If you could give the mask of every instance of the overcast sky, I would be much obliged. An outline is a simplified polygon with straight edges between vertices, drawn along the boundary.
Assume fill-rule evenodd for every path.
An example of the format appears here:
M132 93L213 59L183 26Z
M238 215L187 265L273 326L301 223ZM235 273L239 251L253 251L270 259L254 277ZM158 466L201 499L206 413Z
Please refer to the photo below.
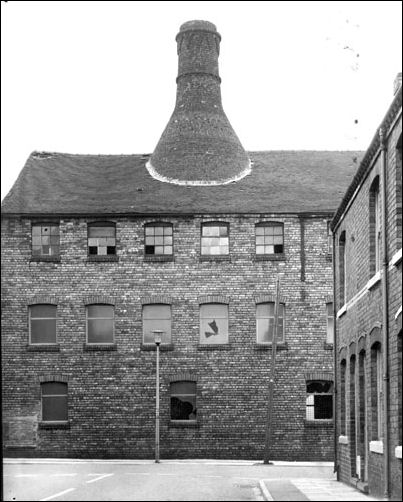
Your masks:
M175 105L177 58L175 37L182 23L195 18L214 22L222 37L219 63L224 110L246 150L366 150L393 97L393 82L397 73L401 71L402 15L400 1L299 2L141 1L67 1L1 1L2 63L2 112L1 199L7 194L31 152L37 150L91 154L152 153Z

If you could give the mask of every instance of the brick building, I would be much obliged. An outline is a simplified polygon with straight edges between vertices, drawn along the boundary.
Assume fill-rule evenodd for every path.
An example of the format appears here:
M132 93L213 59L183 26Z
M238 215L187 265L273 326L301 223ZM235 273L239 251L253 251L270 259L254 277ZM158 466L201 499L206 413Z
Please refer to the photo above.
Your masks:
M273 337L275 286L280 276L280 301L271 458L287 460L329 460L333 458L333 307L330 220L356 170L359 152L278 151L245 152L222 109L218 65L220 37L214 25L201 20L183 24L177 37L179 60L176 108L152 155L76 155L34 151L2 205L2 345L4 446L6 455L77 457L152 458L154 451L155 379L156 357L153 330L163 330L160 363L161 458L263 458L265 440L269 375Z
M401 80L397 79L395 97L371 143L332 221L335 241L335 296L336 314L335 367L337 375L337 435L338 439L337 458L339 479L357 486L376 496L388 496L401 501L402 411L402 391L401 384L402 362L402 309L401 305L402 285L401 269L402 249L402 96Z

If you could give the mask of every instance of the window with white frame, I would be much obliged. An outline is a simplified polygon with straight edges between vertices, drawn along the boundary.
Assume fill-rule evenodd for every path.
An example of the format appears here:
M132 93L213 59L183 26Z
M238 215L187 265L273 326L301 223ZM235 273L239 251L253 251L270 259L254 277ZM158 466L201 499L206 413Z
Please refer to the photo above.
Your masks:
M170 384L170 414L171 420L177 420L196 421L197 414L196 401L196 382L192 381L177 381Z
M204 304L200 305L200 344L223 344L228 343L228 305L215 303L211 303L209 304Z
M227 223L211 222L207 223L203 223L201 230L201 255L214 256L229 255L229 226Z
M282 223L274 222L266 222L264 223L258 223L255 227L256 251L256 255L271 255L282 254L284 251L284 232Z
M307 394L306 399L306 419L310 421L319 420L331 420L333 417L333 382L324 380L312 380L306 382L306 390Z
M162 331L162 344L171 344L171 306L164 304L152 304L150 305L143 305L142 313L143 321L143 344L155 344L155 338L154 331Z
M109 255L116 255L116 229L115 224L106 222L105 223L97 222L88 224L88 255L98 255L102 256Z
M56 344L57 340L57 305L43 304L29 306L29 324L30 328L29 332L30 344Z
M370 249L370 275L373 275L381 269L381 212L379 178L379 176L376 176L371 185L369 195L369 227Z
M257 343L265 344L269 344L273 343L275 315L275 302L264 302L256 305L256 317L257 339ZM284 325L285 307L283 303L279 303L278 313L277 343L281 343L284 342Z
M59 225L53 223L49 224L32 224L32 256L49 256L58 257L60 250L60 244Z
M87 344L114 344L114 308L112 305L98 304L93 305L88 305L86 309L87 313Z
M68 420L68 404L67 383L59 382L45 382L41 384L41 397L42 419L43 422L64 422Z
M327 323L327 333L326 342L330 344L334 344L334 325L333 308L333 304L332 302L328 302L327 304L326 302Z
M151 256L160 255L169 256L173 254L173 229L172 224L164 223L152 223L145 225L145 256Z

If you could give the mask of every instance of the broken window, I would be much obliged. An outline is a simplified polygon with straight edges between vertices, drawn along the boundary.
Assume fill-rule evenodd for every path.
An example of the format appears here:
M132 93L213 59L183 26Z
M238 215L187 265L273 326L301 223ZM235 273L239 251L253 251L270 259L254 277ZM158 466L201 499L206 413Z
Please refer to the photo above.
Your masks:
M152 255L173 255L173 228L171 224L159 223L157 224L147 224L145 227L145 255L149 256Z
M204 304L200 306L200 344L223 344L228 343L228 305L224 304Z
M316 381L307 381L306 384L307 393L306 402L306 419L311 421L324 419L329 420L333 418L333 381L318 380Z
M153 332L157 330L162 332L162 344L171 344L171 306L162 304L155 304L151 305L143 305L143 344L155 344L155 336Z
M46 422L50 421L51 422L68 421L67 392L67 384L59 382L46 382L41 384L41 394L42 416L42 421Z
M29 307L30 329L30 344L56 344L56 332L57 310L56 305L42 304L40 305L33 305Z
M261 223L257 224L255 228L256 234L256 254L263 255L282 254L284 251L283 224L281 223L276 223Z
M265 303L256 304L257 337L257 343L266 343L271 344L273 340L274 330L275 302L267 302ZM285 308L284 304L280 303L278 311L278 319L277 342L278 343L284 342L284 316Z
M87 306L87 343L102 344L112 344L114 341L114 307L111 305L102 305L99 304L95 305L91 305Z
M201 255L211 255L215 256L220 255L229 255L229 225L221 223L202 223L201 250Z
M196 382L188 381L178 381L176 382L172 382L170 386L171 404L171 420L189 420L196 421L197 416L196 401Z
M327 343L333 344L334 342L334 328L333 307L333 302L328 302L330 303L326 303L327 315L327 337L326 339Z
M54 224L32 224L32 256L59 256L60 248L60 243L59 226Z
M116 229L114 223L92 223L88 225L88 255L116 255Z

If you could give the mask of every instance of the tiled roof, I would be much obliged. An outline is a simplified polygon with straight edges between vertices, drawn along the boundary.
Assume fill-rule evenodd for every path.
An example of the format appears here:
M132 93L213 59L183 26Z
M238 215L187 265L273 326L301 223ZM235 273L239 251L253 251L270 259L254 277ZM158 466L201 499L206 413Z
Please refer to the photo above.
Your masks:
M343 151L267 151L263 152L248 152L252 162L252 173L239 181L221 186L180 186L155 180L144 166L150 155L90 155L36 152L31 154L13 187L2 203L2 214L52 215L117 214L168 214L233 213L301 213L334 212L338 206L357 169L363 152Z

